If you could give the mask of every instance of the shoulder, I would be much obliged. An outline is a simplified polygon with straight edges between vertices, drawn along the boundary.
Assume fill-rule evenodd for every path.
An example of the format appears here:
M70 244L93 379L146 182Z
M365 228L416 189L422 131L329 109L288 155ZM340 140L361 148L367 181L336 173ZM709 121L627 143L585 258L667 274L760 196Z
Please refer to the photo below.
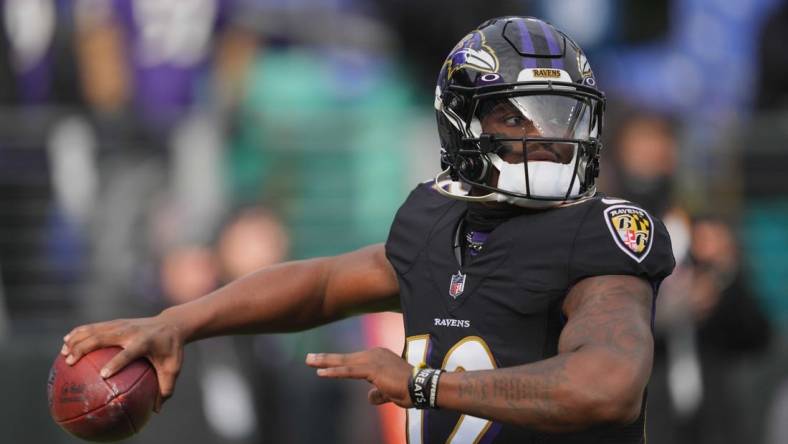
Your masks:
M417 225L422 226L437 215L442 213L458 201L448 198L435 190L433 181L419 183L410 193L397 212L391 229L401 226Z
M575 280L593 275L616 274L636 275L658 283L671 272L675 264L669 235L662 221L638 204L622 199L600 195L593 198L587 203L588 209L580 223L573 248L570 274L574 273Z
M404 204L412 202L429 203L435 205L450 204L457 201L455 199L451 199L440 193L436 188L438 186L433 179L431 179L417 184L409 195Z
M397 212L393 221L386 244L386 255L398 271L404 272L412 261L425 246L434 226L446 217L443 217L451 211L461 213L465 207L465 203L460 201L448 198L435 190L433 181L419 183L411 192Z

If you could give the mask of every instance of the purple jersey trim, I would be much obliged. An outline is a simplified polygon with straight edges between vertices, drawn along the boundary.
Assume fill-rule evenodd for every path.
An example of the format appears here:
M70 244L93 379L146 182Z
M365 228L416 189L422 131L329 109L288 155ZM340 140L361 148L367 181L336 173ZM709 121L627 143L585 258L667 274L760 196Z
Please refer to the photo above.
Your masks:
M540 21L539 20L539 24L545 36L548 46L551 55L561 56L560 48L553 32L544 22ZM552 61L552 68L563 69L564 65L562 58L553 58Z
M489 233L480 231L472 231L471 234L471 238L472 242L478 243L482 243L486 242L487 238L489 237Z
M500 432L502 428L502 424L495 422L493 422L487 431L479 442L479 444L491 444Z
M483 246L489 236L489 232L473 231L468 232L469 238L469 243L478 245ZM477 256L480 252L480 250L472 248L469 248L468 251L471 256Z
M521 36L521 41L524 52L528 54L533 54L535 53L531 36L526 26L522 20L518 20L517 23ZM523 68L536 68L536 60L531 57L522 57L522 64Z

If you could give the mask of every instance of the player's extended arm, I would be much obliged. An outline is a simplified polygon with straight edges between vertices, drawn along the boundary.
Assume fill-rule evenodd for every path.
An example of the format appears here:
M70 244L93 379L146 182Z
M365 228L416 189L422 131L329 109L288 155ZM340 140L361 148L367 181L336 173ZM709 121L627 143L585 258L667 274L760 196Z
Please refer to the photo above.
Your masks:
M394 270L385 256L384 245L378 244L339 256L289 262L260 270L237 280L199 299L167 309L152 318L124 319L76 327L65 338L62 353L68 355L66 362L72 364L87 353L98 348L116 345L124 349L105 366L110 375L141 355L147 357L157 369L162 397L171 395L181 363L183 345L194 340L214 336L241 333L283 332L306 329L348 316L354 313L398 309L398 284Z
M653 291L645 280L629 276L599 276L585 279L574 286L565 300L563 309L568 321L560 336L558 356L527 365L487 371L443 373L440 380L437 403L442 408L549 432L571 431L602 423L630 423L639 416L644 389L650 376L653 354L653 341L650 324Z
M191 302L165 310L161 316L170 317L183 330L187 342L207 337L230 334L299 331L340 319L356 313L399 309L398 284L394 270L386 258L383 244L378 244L343 255L284 263L261 270L237 280L206 296Z

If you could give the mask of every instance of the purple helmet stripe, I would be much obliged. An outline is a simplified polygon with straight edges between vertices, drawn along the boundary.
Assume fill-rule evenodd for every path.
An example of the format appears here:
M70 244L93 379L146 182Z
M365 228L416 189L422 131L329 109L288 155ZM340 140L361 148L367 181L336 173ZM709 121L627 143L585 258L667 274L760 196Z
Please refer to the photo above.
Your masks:
M517 20L517 24L520 31L522 48L525 52L529 54L534 54L534 49L533 44L530 33L522 20ZM536 60L531 57L523 57L522 62L523 68L536 68Z
M545 22L539 20L539 24L544 34L547 41L550 54L561 54L561 49L556 39L556 36L553 30L549 28ZM564 65L562 58L553 58L552 61L552 68L563 69Z

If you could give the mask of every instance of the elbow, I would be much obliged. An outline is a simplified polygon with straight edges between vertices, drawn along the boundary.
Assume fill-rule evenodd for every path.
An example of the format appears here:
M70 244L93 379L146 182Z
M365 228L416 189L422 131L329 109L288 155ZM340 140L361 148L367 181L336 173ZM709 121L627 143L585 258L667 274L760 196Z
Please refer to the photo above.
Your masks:
M619 368L591 378L584 383L584 387L576 391L575 405L580 406L581 411L579 417L583 417L587 427L604 424L613 425L626 425L635 422L641 414L645 385L634 371Z
M641 414L643 397L642 393L637 396L628 395L625 397L612 397L594 406L590 416L594 419L595 424L627 425L636 421Z

